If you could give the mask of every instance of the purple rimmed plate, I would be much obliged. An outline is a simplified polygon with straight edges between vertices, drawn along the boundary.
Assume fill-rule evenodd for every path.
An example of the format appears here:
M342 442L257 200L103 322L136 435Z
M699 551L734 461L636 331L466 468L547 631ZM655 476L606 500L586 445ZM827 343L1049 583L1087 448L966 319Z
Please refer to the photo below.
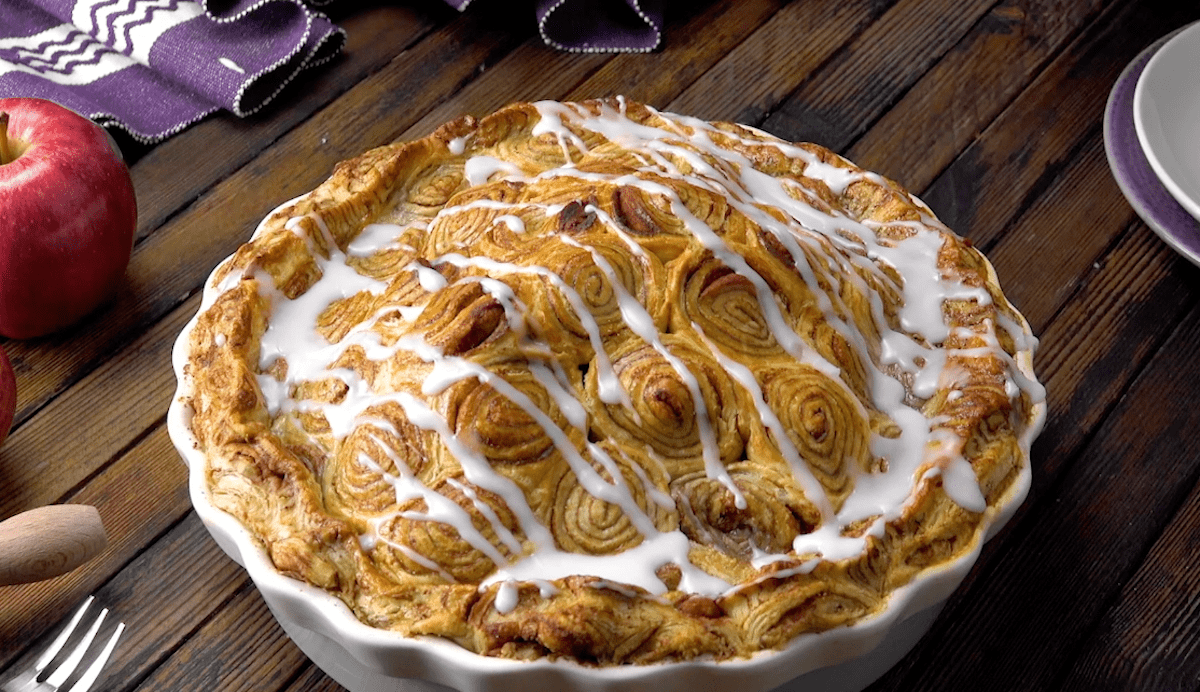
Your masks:
M1133 109L1134 95L1138 81L1150 60L1158 50L1186 27L1165 36L1146 48L1125 68L1112 89L1105 109L1103 134L1107 159L1120 189L1140 218L1171 247L1200 267L1200 223L1187 212L1168 191L1152 169L1139 141L1135 127Z

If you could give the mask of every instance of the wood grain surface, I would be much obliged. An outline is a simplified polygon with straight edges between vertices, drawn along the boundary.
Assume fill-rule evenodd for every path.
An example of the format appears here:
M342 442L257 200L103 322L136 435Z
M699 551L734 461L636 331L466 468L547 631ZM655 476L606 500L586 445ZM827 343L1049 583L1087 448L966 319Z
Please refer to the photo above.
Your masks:
M199 291L210 270L243 242L270 208L321 183L337 162L392 140L417 137L462 114L483 115L511 101L624 95L666 110L754 125L785 138L823 144L911 189L991 258L1007 294L1029 320L1041 342L1035 365L1050 397L1047 425L1034 447L1034 485L1015 518L991 541L928 635L870 690L1200 690L1200 441L1200 270L1176 254L1143 223L1119 191L1106 159L1102 126L1105 103L1122 69L1153 41L1200 18L1200 6L1169 0L704 0L668 2L664 46L653 54L569 54L543 46L531 14L497 1L477 0L462 14L436 0L336 1L325 7L349 38L342 56L298 80L261 114L244 120L218 114L152 147L121 139L139 199L138 238L122 292L98 312L67 332L36 340L3 342L20 384L15 427L0 451L0 520L46 504L77 503L97 506L108 534L109 547L86 565L54 580L0 588L0 680L31 659L77 602L92 592L129 626L105 678L105 690L314 692L340 689L288 640L245 575L214 543L189 507L185 469L166 434L165 415L175 384L170 361L171 344L199 306Z

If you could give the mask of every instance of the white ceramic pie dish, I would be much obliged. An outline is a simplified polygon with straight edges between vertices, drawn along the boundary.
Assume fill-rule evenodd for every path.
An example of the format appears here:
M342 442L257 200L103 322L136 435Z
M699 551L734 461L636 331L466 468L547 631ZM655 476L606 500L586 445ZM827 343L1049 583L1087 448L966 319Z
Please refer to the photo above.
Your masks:
M279 573L257 539L234 516L219 509L210 494L208 464L192 430L193 385L188 372L204 379L193 356L192 331L230 283L218 284L214 277L224 275L219 266L207 282L198 316L181 334L172 357L179 385L168 416L168 432L190 469L189 484L194 509L222 549L245 568L283 629L315 663L352 692L391 692L450 688L462 692L524 692L531 690L606 692L629 690L732 692L765 692L772 690L851 692L863 689L900 659L928 629L942 606L974 564L984 542L1008 521L1027 493L1030 480L1029 449L1045 418L1044 397L1029 393L1029 408L1013 408L1029 416L1017 444L1024 462L1011 483L1006 476L1003 496L990 498L979 519L973 542L965 537L955 543L957 558L922 571L906 585L887 594L886 609L853 625L796 637L780 651L760 652L744 658L601 667L544 658L531 662L476 654L446 639L413 637L363 624L337 596ZM1032 358L1035 343L1018 314L1008 328L1021 330L1031 339L1017 346L1011 377L1035 383ZM615 120L624 127L622 111L609 110L591 126L604 130ZM904 485L918 479L916 467L897 465L894 475ZM204 317L204 335L220 348L225 335L212 332L212 320ZM1009 398L1026 389L1016 381L1007 380L1005 391ZM925 458L932 446L923 436L915 458ZM550 123L561 122L562 110L549 104ZM921 244L912 249L913 256L930 257L930 247ZM899 402L893 408L904 416L914 412ZM211 426L213 413L206 406L203 420ZM578 569L573 556L564 552L571 570ZM996 281L990 266L984 263L988 282ZM621 581L624 572L599 577ZM920 273L915 275L917 289L923 286ZM265 221L256 234L273 227ZM904 503L903 494L888 503Z
M1031 479L1028 465L993 514L985 538L961 558L928 571L890 596L890 608L878 615L849 627L797 637L785 649L735 661L697 661L638 666L592 667L561 661L522 662L478 655L445 640L412 638L363 625L341 601L322 590L281 574L239 521L210 503L204 471L204 459L189 428L190 412L183 401L190 385L184 372L185 347L192 326L191 322L176 342L173 361L179 385L168 414L168 433L189 468L190 497L196 512L223 551L245 568L284 631L329 676L352 692L431 692L448 688L462 692L527 692L531 690L611 692L653 689L657 692L690 692L700 687L707 692L797 692L817 689L829 692L854 692L865 688L900 660L931 626L941 608L972 567L984 542L1004 525L1024 499ZM1032 441L1044 421L1045 405L1039 402L1028 435ZM207 289L205 307L214 295ZM1020 366L1032 373L1031 361Z

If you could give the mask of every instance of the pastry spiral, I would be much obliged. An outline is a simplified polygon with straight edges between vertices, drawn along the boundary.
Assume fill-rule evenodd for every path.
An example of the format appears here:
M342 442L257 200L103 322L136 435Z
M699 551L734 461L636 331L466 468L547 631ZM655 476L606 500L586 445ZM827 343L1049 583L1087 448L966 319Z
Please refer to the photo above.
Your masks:
M1020 500L1029 477L1029 446L1042 421L1044 393L1031 372L1034 340L1023 318L1006 300L987 261L899 186L812 144L789 144L752 128L673 115L619 99L578 103L515 104L483 119L462 118L419 140L381 147L340 165L325 185L271 213L248 243L213 272L201 311L182 338L187 386L181 389L213 502L242 522L282 572L326 589L370 626L446 638L480 654L512 658L563 657L600 665L749 656L807 633L851 625L888 609L890 593L973 551L994 522Z

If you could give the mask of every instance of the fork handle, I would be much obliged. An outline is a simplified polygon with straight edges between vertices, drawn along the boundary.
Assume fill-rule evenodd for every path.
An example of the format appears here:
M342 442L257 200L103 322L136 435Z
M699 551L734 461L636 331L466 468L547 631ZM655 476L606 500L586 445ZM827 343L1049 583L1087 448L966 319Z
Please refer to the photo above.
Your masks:
M0 523L0 586L39 581L61 575L74 569L98 554L108 543L98 511L90 505L63 504L45 506L23 512Z

